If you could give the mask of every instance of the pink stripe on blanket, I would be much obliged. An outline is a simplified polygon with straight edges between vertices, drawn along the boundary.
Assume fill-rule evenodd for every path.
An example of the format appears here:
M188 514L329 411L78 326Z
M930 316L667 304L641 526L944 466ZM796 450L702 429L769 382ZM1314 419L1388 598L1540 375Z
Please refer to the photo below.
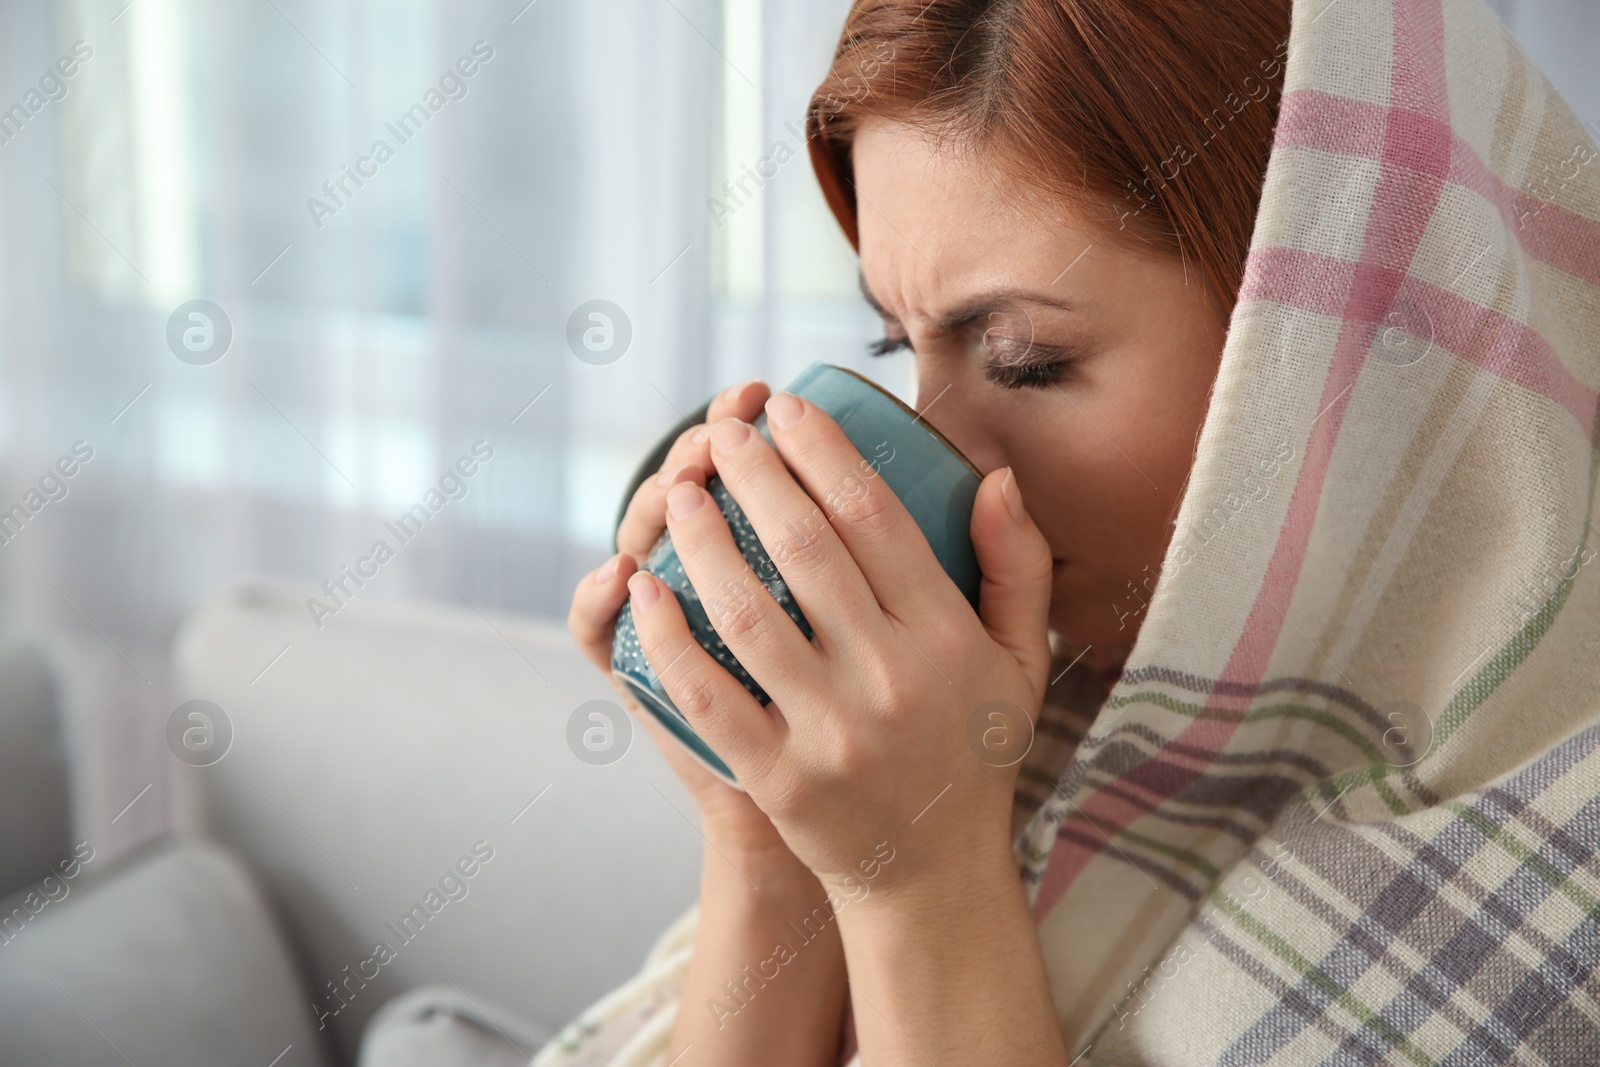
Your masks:
M1449 169L1441 176L1493 204L1506 224L1514 230L1527 256L1600 287L1600 223L1538 198L1516 186L1508 184L1491 171L1476 150L1442 122L1411 112L1403 112L1314 90L1297 90L1283 96L1273 147L1303 147L1335 154L1377 160L1383 151L1385 164L1409 165L1404 151L1391 156L1386 149L1395 120L1408 124L1419 141L1449 139ZM1539 179L1552 192L1559 190L1569 177L1559 169ZM1436 174L1436 161L1418 160L1414 164ZM1574 158L1573 175L1584 166L1600 165ZM1574 151L1593 151L1588 145L1574 144Z
M1260 270L1247 279L1239 302L1267 300L1323 315L1339 315L1347 306L1356 317L1387 327L1402 322L1409 331L1427 331L1427 340L1441 350L1558 404L1568 411L1586 434L1593 423L1599 393L1575 378L1540 332L1497 311L1487 309L1445 289L1409 276L1400 276L1394 306L1366 304L1352 295L1356 265L1330 256L1287 248L1260 249ZM1403 314L1395 313L1395 307L1407 309Z
M1297 583L1344 410L1377 326L1360 315L1358 309L1389 308L1436 206L1451 160L1451 138L1441 120L1449 114L1445 88L1429 72L1443 70L1443 20L1440 0L1395 3L1391 83L1393 107L1382 110L1380 170L1369 213L1360 265L1353 265L1341 314L1343 321L1318 408L1321 413L1312 430L1280 537L1255 603L1221 679L1251 685L1259 683L1285 623L1284 615ZM1098 847L1058 836L1037 894L1034 913L1037 920L1048 914L1090 862L1123 829L1144 814L1133 805L1096 790L1077 808L1093 822L1103 844ZM1216 755L1234 735L1236 723L1201 718L1184 729L1177 740ZM1242 290L1255 291L1267 285L1260 276L1269 269L1268 258L1254 251L1246 260ZM1197 772L1166 775L1160 789L1167 798L1175 797L1198 777ZM1237 709L1243 698L1212 696L1205 707Z

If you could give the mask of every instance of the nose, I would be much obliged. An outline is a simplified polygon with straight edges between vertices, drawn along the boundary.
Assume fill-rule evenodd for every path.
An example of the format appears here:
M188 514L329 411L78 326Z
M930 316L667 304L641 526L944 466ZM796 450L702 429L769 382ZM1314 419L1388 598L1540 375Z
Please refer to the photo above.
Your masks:
M938 372L925 361L919 359L916 374L916 402L913 406L922 416L922 420L955 446L980 473L985 475L1006 465L1007 461L996 437L989 430L982 412L970 394L971 385Z

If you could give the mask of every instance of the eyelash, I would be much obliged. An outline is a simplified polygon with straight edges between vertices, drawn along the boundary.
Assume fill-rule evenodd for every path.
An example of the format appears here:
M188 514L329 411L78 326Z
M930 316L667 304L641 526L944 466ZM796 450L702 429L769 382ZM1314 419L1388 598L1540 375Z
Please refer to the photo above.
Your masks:
M1013 364L987 363L985 373L987 379L1003 388L1014 389L1032 388L1042 389L1057 385L1066 371L1078 361L1073 356L1045 362ZM868 344L868 353L875 358L910 348L908 338L886 336Z
M869 354L875 357L885 356L895 352L909 348L908 338L893 338L886 336L875 341L869 343L868 348Z

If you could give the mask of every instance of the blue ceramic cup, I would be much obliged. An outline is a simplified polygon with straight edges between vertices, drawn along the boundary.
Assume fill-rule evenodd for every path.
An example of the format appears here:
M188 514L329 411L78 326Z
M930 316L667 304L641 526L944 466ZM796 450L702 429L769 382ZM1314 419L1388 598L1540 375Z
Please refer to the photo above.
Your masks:
M977 606L981 574L970 536L970 522L981 473L946 439L897 398L854 371L815 362L786 388L831 416L864 458L859 468L820 502L810 521L819 524L879 476L899 498L925 535L939 563L972 605ZM675 593L696 640L764 705L771 699L737 661L710 623L706 605L738 596L771 595L809 640L813 632L782 578L783 556L774 559L758 540L746 516L718 477L711 477L706 487L722 511L755 579L729 580L715 590L696 590L688 580L668 533L663 533L642 565ZM613 676L652 714L719 778L739 788L735 775L695 731L673 703L639 645L630 602L623 607L616 623L612 660ZM636 482L651 474L680 428L676 428L659 444ZM751 424L771 444L764 413ZM791 530L785 542L815 533L815 527Z

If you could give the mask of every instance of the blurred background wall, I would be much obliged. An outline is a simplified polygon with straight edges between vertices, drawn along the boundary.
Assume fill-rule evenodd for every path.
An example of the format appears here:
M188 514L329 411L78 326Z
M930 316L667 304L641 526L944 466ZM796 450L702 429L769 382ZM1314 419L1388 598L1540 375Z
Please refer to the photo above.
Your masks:
M168 641L200 591L243 574L275 575L315 585L337 577L480 441L494 456L357 594L563 617L574 581L603 558L627 474L658 434L720 386L755 375L780 385L814 359L848 363L908 396L907 357L868 362L862 349L878 328L856 293L854 257L818 195L803 146L803 106L824 70L848 4L843 0L9 0L0 6L0 108L24 107L0 117L0 510L20 501L65 457L93 454L0 550L0 615L48 638L70 677L85 781L101 782L89 832L112 852L163 830L169 815L160 766ZM1600 120L1600 7L1591 0L1495 0L1490 4L1586 120ZM579 359L567 335L595 325L583 306L600 299L616 306L609 326L632 335L604 358ZM724 185L761 166L772 175L735 199Z

